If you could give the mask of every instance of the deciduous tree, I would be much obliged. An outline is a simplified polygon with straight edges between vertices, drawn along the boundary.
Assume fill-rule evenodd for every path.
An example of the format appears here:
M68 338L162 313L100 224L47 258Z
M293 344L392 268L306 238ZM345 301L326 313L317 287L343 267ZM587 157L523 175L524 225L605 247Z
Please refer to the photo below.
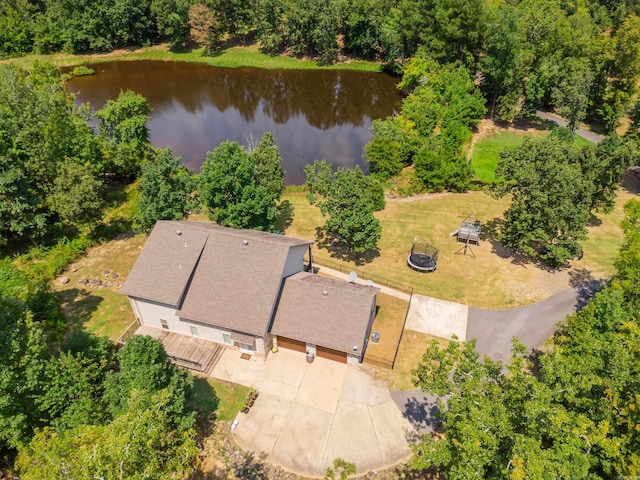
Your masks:
M159 152L156 158L148 160L142 167L142 173L138 187L140 194L138 202L139 220L143 229L151 229L158 220L182 220L196 205L193 197L196 187L194 173L181 164L180 158L175 158L170 148Z
M329 183L327 176L331 168L331 164L315 162L314 168L305 169L307 176L307 184L316 186L314 192L322 196L317 202L323 215L328 217L324 227L325 233L337 242L346 246L351 253L363 253L367 251L376 249L381 235L381 229L380 224L373 214L374 211L384 208L384 194L381 185L375 178L365 176L360 167L348 170L339 167ZM320 178L313 178L316 174Z
M29 440L35 427L40 426L39 410L35 399L40 390L46 355L46 343L42 329L24 303L17 299L6 295L5 291L0 291L0 448L14 448Z
M536 370L528 357L528 352L514 340L513 354L507 366L486 358L479 360L473 342L452 342L444 350L434 341L413 373L415 383L426 392L438 395L443 399L439 404L443 422L443 436L426 436L414 449L413 465L420 468L439 466L449 479L550 478L608 478L638 474L640 462L638 451L640 436L636 430L638 397L635 393L640 379L637 367L640 332L634 320L638 309L625 301L621 291L605 288L581 311L569 318L554 336L546 352L539 355Z
M93 169L77 163L72 160L66 160L60 165L58 174L55 180L53 189L47 200L50 205L51 210L57 213L63 221L75 226L91 228L101 219L102 215L104 184Z
M505 224L499 236L506 247L518 249L528 255L539 256L551 265L560 265L567 259L579 255L581 251L580 242L586 235L586 225L592 211L599 210L607 212L613 208L616 193L625 170L637 157L634 139L622 139L614 135L606 138L596 148L590 147L576 148L573 143L574 136L567 129L555 129L549 138L537 141L526 140L520 147L502 152L496 173L503 181L491 186L491 194L499 198L509 193L513 194L512 204L505 214Z
M103 108L95 113L99 121L98 129L100 137L103 141L108 163L107 168L109 172L126 177L136 177L140 171L142 165L150 152L149 134L147 123L151 108L144 97L131 91L120 92L117 100L109 100Z
M528 255L539 256L552 265L562 264L566 259L577 256L580 251L580 241L586 237L586 225L591 213L592 199L595 187L582 170L577 151L571 143L562 141L553 136L543 140L525 140L521 146L501 152L501 157L496 170L496 178L501 180L491 186L491 194L499 199L510 192L513 196L511 205L505 213L505 223L498 238L506 247L520 250Z
M277 166L279 154L270 134L265 135L254 152L248 151L235 142L224 142L212 152L208 152L198 180L198 190L203 203L209 210L210 219L223 225L238 228L247 228L270 231L274 229L278 202L281 196L284 176L284 171ZM267 173L272 176L265 177Z
M282 167L282 157L271 132L265 132L257 146L251 153L255 164L254 171L258 184L265 188L268 193L275 199L279 199L284 192L285 187L284 182L285 173Z
M188 14L189 18L190 34L193 40L200 45L206 47L208 55L210 55L214 46L218 41L221 35L219 21L214 11L208 6L204 4L196 4L190 8Z
M16 463L17 469L24 480L54 480L62 477L79 478L101 478L111 480L126 478L154 478L166 480L184 478L192 469L198 454L195 438L195 431L191 428L176 428L171 410L173 398L169 391L162 390L152 393L136 391L127 399L125 410L109 424L102 426L83 425L59 434L48 428L38 432L32 441L20 450Z
M136 391L143 390L152 394L161 390L166 389L171 396L171 403L165 407L173 413L172 420L192 427L194 415L186 409L186 401L190 394L193 384L193 378L187 372L180 370L171 363L163 346L159 341L147 336L133 336L117 354L119 368L117 372L111 372L107 377L104 384L105 392L104 397L107 407L114 418L126 411L128 403Z

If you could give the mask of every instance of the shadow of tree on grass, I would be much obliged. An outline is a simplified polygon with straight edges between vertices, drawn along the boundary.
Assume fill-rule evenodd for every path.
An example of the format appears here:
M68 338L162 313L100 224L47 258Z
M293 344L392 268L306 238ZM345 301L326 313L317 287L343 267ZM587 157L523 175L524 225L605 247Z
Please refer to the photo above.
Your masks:
M294 207L289 200L284 200L278 205L277 209L275 226L276 230L281 233L285 233L286 229L290 227L293 221L294 215Z
M104 299L104 298L85 289L73 288L56 292L56 296L62 306L65 316L70 324L71 328L82 328L84 324L90 320L92 316Z
M568 263L557 267L550 266L539 258L526 255L519 251L504 246L498 239L499 233L505 224L505 220L497 217L483 224L480 240L487 241L491 244L492 248L491 252L504 259L510 259L511 263L518 266L532 266L544 271L552 273L565 270L569 267Z
M316 227L316 246L320 249L326 250L332 258L343 261L354 262L356 266L361 266L371 262L376 258L380 256L380 252L378 248L368 250L364 252L360 253L353 252L336 237L327 236L323 227Z

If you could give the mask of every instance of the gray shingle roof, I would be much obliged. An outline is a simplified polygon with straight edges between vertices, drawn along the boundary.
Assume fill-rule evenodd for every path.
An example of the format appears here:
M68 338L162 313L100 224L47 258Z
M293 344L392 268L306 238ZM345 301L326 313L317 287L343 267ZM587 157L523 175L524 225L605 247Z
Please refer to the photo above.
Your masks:
M290 247L298 245L310 245L311 241L301 240L255 231L226 229L211 232L178 315L182 318L262 336L266 333L280 289L283 274Z
M286 279L271 332L279 336L286 337L353 354L361 355L364 349L364 343L368 332L370 315L373 299L380 289L347 282L304 272L300 272ZM352 350L354 345L358 346L357 352Z
M291 247L312 245L312 241L283 236L259 231L230 229L206 222L158 221L121 290L125 294L174 306L179 309L178 315L184 318L206 324L224 327L233 330L263 336L270 323L281 285L281 280Z
M185 289L207 240L209 233L204 229L187 227L184 222L160 221L155 226L129 275L121 288L121 292L130 296L142 298L177 307L182 299Z

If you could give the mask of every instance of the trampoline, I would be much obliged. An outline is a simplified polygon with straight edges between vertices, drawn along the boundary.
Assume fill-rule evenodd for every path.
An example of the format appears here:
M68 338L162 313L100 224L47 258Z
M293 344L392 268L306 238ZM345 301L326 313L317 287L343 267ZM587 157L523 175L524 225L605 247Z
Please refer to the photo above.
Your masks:
M410 268L422 272L431 272L436 270L437 266L438 249L426 242L422 243L414 242L410 254L407 258L407 263Z

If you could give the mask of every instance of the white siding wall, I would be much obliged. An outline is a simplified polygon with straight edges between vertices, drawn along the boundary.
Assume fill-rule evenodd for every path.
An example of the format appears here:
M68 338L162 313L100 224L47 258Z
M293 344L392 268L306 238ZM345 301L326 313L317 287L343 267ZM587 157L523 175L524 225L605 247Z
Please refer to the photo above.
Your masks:
M178 322L178 317L175 316L176 308L163 304L140 299L130 298L132 309L143 325L146 325L158 328L163 328L159 319L164 319L168 321L171 330L175 331L174 324Z
M308 250L308 245L304 245L290 248L287 260L284 269L283 277L287 277L303 270L304 266L304 256Z
M162 328L161 319L167 320L169 327L169 331L186 335L192 336L190 327L193 326L197 329L198 337L201 338L230 346L233 346L233 342L229 344L224 344L224 334L231 334L230 331L197 323L193 323L186 320L181 320L176 314L176 309L172 307L158 303L139 299L130 299L132 304L132 308L140 314L140 319L142 324L158 328ZM265 347L263 339L257 338L255 342L255 352L265 357Z
M256 353L266 358L266 346L264 340L261 338L256 338L255 343L255 353Z

